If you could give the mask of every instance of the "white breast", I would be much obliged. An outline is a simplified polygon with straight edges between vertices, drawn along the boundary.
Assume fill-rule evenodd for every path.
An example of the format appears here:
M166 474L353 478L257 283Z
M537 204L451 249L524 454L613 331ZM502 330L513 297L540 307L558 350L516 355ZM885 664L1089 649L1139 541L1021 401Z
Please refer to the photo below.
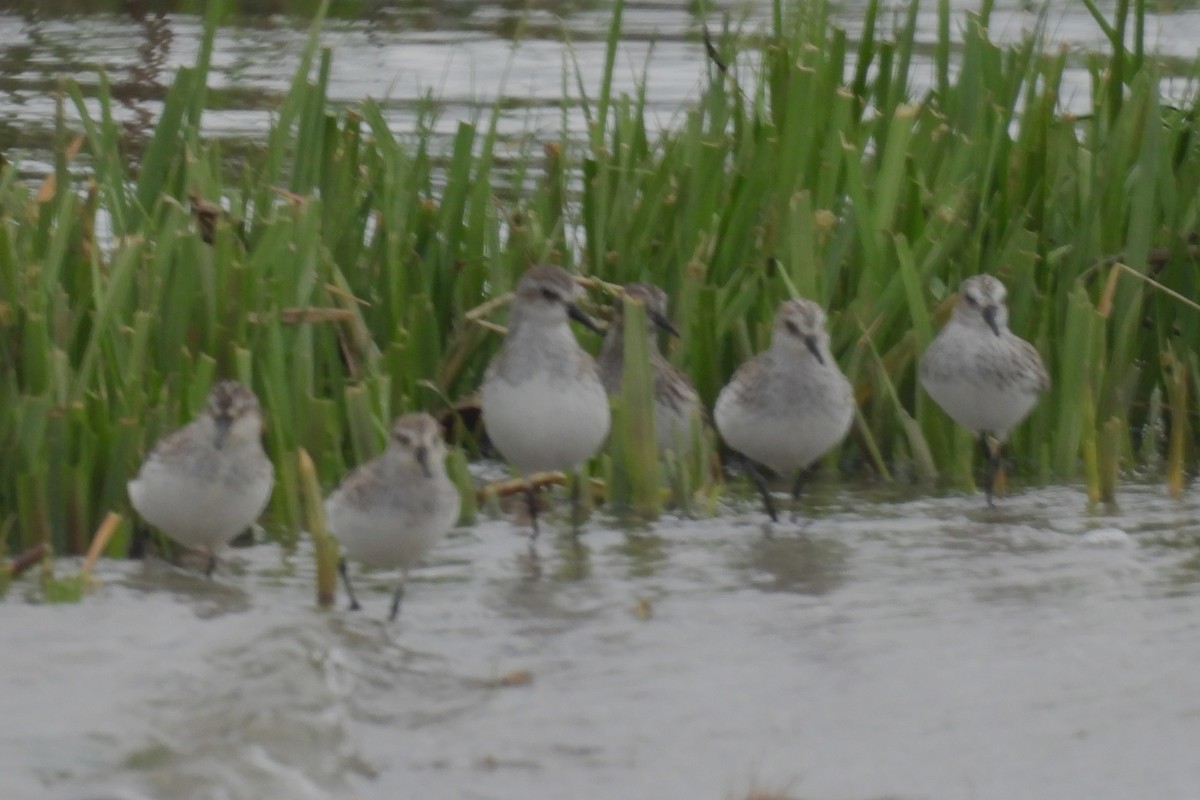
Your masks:
M1006 332L1004 337L970 335L959 326L947 326L921 358L920 379L926 391L949 416L975 435L988 431L1003 441L1014 426L1027 416L1039 397L1039 376L1045 372L1035 352L1018 338Z
M807 467L842 440L848 431L854 417L854 406L848 384L843 377L833 389L837 389L836 396L831 395L828 402L796 402L779 404L766 413L760 407L751 407L739 402L732 386L725 387L719 396L714 411L714 420L723 438L735 450L781 474Z
M226 543L255 522L269 501L273 483L273 473L270 469L262 470L248 481L231 483L223 470L210 479L202 479L191 473L181 473L157 461L149 461L128 487L130 499L135 509L146 521L186 546L216 548Z
M542 370L514 384L496 376L484 382L481 404L488 436L506 459L524 473L546 470L571 470L593 456L603 444L609 432L610 414L607 396L599 379L594 373L570 373L571 379L555 379Z
M340 491L331 495L325 506L326 520L330 530L340 542L346 555L356 561L374 567L407 569L419 562L458 519L460 498L455 487L443 476L440 480L422 483L421 489L429 493L422 502L416 497L412 503L367 503L363 508L344 503Z

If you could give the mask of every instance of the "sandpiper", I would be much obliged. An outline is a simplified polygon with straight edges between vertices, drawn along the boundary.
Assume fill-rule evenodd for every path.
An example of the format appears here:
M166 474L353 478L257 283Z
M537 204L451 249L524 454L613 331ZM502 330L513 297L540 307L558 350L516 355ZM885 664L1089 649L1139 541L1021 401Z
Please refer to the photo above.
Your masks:
M798 471L792 491L793 501L799 496L806 468L845 438L854 417L855 405L851 385L830 354L824 311L809 299L785 300L779 307L769 348L742 365L719 394L714 410L714 422L725 441L735 450L783 475ZM751 465L751 472L772 521L778 520L774 506L762 476Z
M389 620L394 620L398 614L409 569L421 560L458 518L460 507L459 492L448 476L445 465L446 450L439 423L427 413L414 413L399 417L393 424L384 454L354 469L325 502L325 511L328 528L339 540L346 555L367 566L402 570L401 580L393 595ZM349 597L351 611L360 608L351 584L344 556L338 564Z
M265 507L273 489L274 469L262 446L263 420L259 402L253 392L235 381L221 381L210 390L205 409L191 423L159 440L146 458L136 477L127 484L132 505L142 518L184 546L206 550L209 557L207 575L215 568L216 550L256 521Z
M654 422L659 449L686 451L690 448L693 421L700 413L700 398L686 376L663 356L658 347L656 337L649 336L649 361L653 376L654 404ZM603 384L609 396L620 395L623 380L625 339L624 335L623 302L615 304L616 311L597 359ZM667 295L661 288L650 284L637 283L624 286L625 294L644 303L647 318L661 329L678 337L677 332L667 316Z
M543 470L573 470L596 453L607 437L610 426L609 403L594 359L579 346L568 324L569 317L600 333L596 325L573 302L581 291L570 274L556 265L537 265L526 271L515 289L507 334L501 347L488 366L481 390L481 409L488 436L501 454L524 475ZM531 484L528 493L534 536L537 534L536 502Z
M951 418L978 437L985 457L985 491L988 504L992 504L1002 447L1011 429L1029 414L1041 393L1048 389L1050 380L1040 356L1032 345L1009 331L1005 286L991 275L978 275L963 280L950 321L943 327L921 357L919 367L920 380L926 391ZM989 442L989 434L995 437L995 445Z

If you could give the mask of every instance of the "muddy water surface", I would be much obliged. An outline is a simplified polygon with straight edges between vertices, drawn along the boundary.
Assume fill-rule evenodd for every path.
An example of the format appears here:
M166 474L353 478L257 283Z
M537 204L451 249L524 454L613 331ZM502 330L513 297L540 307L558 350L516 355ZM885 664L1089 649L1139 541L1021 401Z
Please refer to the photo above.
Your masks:
M730 798L755 788L781 790L796 798L1185 798L1200 785L1200 527L1196 500L1172 501L1157 487L1126 489L1119 513L1088 514L1082 493L1068 487L1028 490L988 512L977 497L899 499L825 487L803 506L808 521L780 524L767 539L758 510L748 504L704 522L667 519L647 531L626 532L601 515L591 520L579 547L545 534L534 565L521 528L505 518L456 531L415 575L399 622L383 623L393 576L381 572L364 578L365 613L317 610L309 548L290 553L270 544L233 552L220 578L211 582L160 564L104 562L101 588L79 605L43 605L31 579L21 579L0 603L0 720L0 797L201 799L458 797L463 798Z

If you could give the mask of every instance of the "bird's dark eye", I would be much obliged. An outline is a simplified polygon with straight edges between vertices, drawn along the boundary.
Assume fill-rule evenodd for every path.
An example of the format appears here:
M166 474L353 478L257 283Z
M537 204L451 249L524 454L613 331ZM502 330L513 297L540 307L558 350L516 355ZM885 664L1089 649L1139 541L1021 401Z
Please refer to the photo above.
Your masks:
M540 291L544 299L554 302L559 300L559 296L555 291L550 289L545 288Z
M973 296L968 293L963 296L968 305L973 307L978 305L977 301Z
M794 322L788 319L785 323L787 330L793 335L798 337L802 335L798 325Z
M403 446L407 447L411 446L412 442L409 436L404 434L400 434L395 437L396 441Z

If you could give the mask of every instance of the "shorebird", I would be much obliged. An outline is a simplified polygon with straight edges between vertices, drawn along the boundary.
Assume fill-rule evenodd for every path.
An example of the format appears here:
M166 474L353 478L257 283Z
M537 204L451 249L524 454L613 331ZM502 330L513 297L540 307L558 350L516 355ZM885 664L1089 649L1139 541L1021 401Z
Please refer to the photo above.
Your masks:
M500 453L525 476L544 470L572 471L596 453L606 439L610 426L609 404L594 359L579 346L567 321L575 319L599 334L596 324L574 304L580 290L571 275L558 266L541 265L530 268L520 279L515 289L508 330L501 348L489 364L481 390L481 408L487 434ZM538 532L536 499L531 483L527 490L534 535Z
M210 559L205 573L210 575L216 566L216 550L255 522L265 507L273 489L274 469L262 446L263 421L260 405L254 393L235 381L220 381L210 391L205 409L189 424L159 440L146 458L135 478L128 483L128 493L133 507L142 518L184 546L206 550Z
M793 502L800 495L805 469L844 438L854 418L855 406L851 385L830 354L824 311L809 299L786 300L779 307L769 348L743 364L719 394L714 410L715 425L726 442L736 451L782 475L797 471L792 490ZM762 475L751 465L751 474L773 522L779 519Z
M367 566L401 570L402 576L393 595L389 620L397 618L409 569L416 565L458 519L460 507L460 494L448 476L445 465L446 450L439 423L427 413L414 413L400 417L393 423L385 453L351 471L324 504L328 528L340 542L346 555ZM352 587L344 555L339 561L339 571L344 581L353 611L360 608Z
M985 458L985 494L989 505L993 504L996 477L1001 464L1001 450L1010 430L1028 415L1040 395L1049 388L1050 379L1040 356L1032 345L1009 331L1005 286L991 275L978 275L963 280L951 318L921 356L919 367L920 380L926 391L948 415L978 438ZM989 434L995 437L995 447L989 441Z
M654 402L654 421L658 446L661 451L671 450L686 451L690 449L693 420L701 413L699 396L684 373L669 362L660 351L655 338L652 334L649 338L649 361L653 376ZM610 397L620 395L624 373L624 351L625 347L623 303L619 302L614 306L616 311L597 359L603 384ZM644 283L634 283L624 287L625 294L644 303L648 320L672 335L679 335L667 316L667 295L660 287Z

